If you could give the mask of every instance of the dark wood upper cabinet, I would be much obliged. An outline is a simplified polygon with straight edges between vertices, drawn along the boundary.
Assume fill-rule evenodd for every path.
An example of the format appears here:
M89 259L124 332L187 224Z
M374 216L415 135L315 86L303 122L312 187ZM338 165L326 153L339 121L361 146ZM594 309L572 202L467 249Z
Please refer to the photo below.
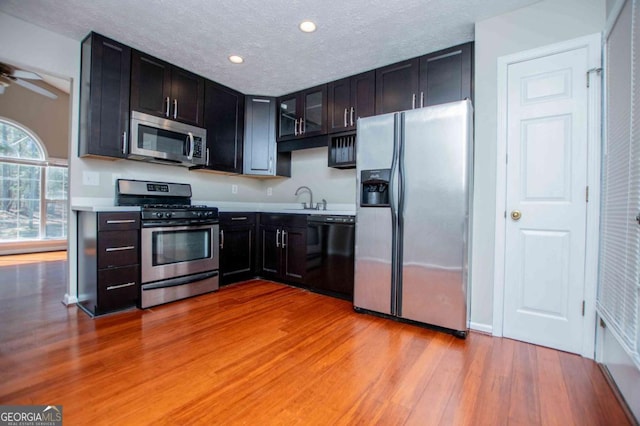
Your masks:
M415 108L417 94L419 87L419 58L409 60L390 65L376 70L376 115L382 114Z
M173 105L174 119L196 125L203 126L205 79L190 72L174 66L171 73L171 97L173 100Z
M460 100L467 98L472 99L472 57L473 43L469 43L426 55L420 58L420 106L430 106Z
M131 109L142 112L203 127L205 79L195 74L138 51L133 51L131 63Z
M96 156L118 158L126 158L128 143L130 75L131 57L131 49L127 46L95 33L91 33L83 40L81 48L80 114L79 143L79 156Z
M375 114L375 71L368 72L332 82L328 84L328 129L329 133L355 129L356 123L358 117L367 117Z
M277 137L278 141L322 135L327 133L327 85L323 84L306 90L281 97L277 99L278 117L278 133Z
M207 80L205 90L204 125L207 131L207 169L231 173L243 173L243 147L245 96L234 90L211 81Z
M428 54L420 57L390 65L376 70L376 114L381 114L417 108L460 100L467 98L472 99L473 95L472 81L473 77L473 42L461 45Z

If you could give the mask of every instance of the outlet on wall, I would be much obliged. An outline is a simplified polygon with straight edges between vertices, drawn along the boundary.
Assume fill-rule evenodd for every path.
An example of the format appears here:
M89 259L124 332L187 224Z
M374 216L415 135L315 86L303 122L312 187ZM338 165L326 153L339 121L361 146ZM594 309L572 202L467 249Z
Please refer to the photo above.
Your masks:
M231 190L232 194L237 194L238 192L238 185L234 184L231 185Z
M100 182L100 176L99 172L83 171L82 176L82 181L83 185L88 186L99 186Z
M272 196L273 192L273 191L272 187L268 187L267 190L267 196Z

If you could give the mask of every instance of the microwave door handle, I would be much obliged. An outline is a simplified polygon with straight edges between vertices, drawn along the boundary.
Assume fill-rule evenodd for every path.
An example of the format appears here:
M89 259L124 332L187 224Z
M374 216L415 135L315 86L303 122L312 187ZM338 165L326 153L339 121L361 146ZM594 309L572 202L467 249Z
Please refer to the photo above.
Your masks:
M188 160L192 160L193 159L194 145L194 137L192 133L190 132L188 132L189 145L189 149L187 157Z

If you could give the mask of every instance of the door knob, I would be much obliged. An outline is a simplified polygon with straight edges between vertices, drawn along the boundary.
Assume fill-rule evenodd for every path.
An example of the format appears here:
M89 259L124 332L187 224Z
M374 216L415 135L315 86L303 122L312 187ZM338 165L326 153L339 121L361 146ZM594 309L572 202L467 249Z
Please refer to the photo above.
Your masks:
M520 211L518 210L514 210L511 212L511 216L512 220L517 221L521 218L522 215Z

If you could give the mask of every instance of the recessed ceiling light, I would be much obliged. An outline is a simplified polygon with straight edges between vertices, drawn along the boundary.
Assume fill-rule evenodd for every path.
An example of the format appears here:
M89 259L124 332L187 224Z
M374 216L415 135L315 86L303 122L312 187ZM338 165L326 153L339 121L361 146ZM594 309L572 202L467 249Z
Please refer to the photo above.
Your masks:
M235 64L240 64L244 62L244 59L240 56L236 55L232 55L228 57L229 61Z
M316 30L316 25L314 22L310 21L304 21L300 23L299 27L301 31L306 32L308 33L313 32Z

